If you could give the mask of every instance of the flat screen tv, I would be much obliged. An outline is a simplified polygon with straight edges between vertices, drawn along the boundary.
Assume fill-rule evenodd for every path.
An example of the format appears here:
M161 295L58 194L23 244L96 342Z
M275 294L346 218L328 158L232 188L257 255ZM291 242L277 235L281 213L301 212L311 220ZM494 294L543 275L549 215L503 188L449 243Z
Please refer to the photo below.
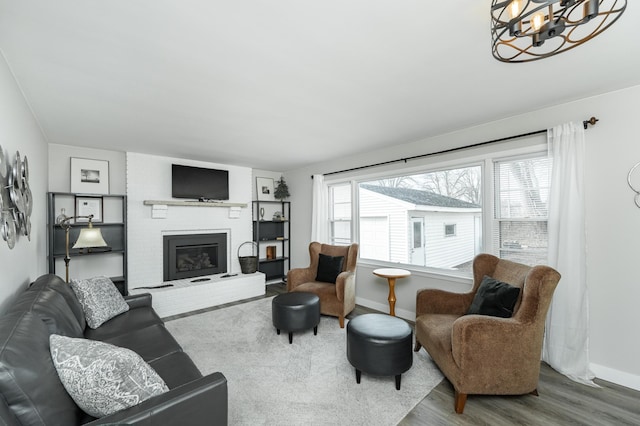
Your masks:
M173 164L172 167L172 197L177 198L183 198L209 200L229 200L229 186L228 171Z

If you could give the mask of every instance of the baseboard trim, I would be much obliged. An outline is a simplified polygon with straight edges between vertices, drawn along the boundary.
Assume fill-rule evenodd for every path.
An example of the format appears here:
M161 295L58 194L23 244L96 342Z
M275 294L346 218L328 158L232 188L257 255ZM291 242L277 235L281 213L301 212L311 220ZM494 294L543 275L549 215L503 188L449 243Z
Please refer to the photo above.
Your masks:
M640 375L636 375L625 372L600 365L591 363L590 367L597 378L636 390L640 391Z
M377 302L367 299L356 297L356 304L383 312L384 313L389 313L389 305L386 303L381 303ZM415 321L415 312L403 309L395 308L395 316L411 321Z

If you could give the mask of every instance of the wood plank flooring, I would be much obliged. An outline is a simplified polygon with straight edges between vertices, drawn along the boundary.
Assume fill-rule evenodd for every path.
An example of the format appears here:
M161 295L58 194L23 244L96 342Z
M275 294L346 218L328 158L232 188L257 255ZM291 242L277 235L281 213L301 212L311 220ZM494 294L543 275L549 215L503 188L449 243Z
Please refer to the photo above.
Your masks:
M602 387L596 388L582 385L574 382L550 368L547 364L542 363L538 392L538 397L531 395L503 397L469 395L463 415L455 414L453 407L453 389L449 382L445 379L410 412L399 424L403 426L416 425L472 425L477 426L546 425L640 425L640 392L597 379L596 383ZM265 297L270 297L287 291L283 284L272 284L267 286ZM350 319L363 314L377 311L357 305L356 309L347 317ZM219 309L248 301L241 301L205 310ZM166 321L195 313L190 313L164 319Z

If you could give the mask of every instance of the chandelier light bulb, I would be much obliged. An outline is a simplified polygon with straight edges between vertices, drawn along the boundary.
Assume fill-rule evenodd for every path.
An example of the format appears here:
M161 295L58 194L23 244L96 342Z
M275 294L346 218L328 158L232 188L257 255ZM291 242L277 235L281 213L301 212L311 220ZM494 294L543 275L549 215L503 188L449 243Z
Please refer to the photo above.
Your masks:
M508 7L509 13L510 18L513 19L518 18L522 11L522 6L523 0L512 0Z
M543 25L545 20L545 18L544 13L540 12L538 12L532 16L530 22L531 28L534 32L538 32Z

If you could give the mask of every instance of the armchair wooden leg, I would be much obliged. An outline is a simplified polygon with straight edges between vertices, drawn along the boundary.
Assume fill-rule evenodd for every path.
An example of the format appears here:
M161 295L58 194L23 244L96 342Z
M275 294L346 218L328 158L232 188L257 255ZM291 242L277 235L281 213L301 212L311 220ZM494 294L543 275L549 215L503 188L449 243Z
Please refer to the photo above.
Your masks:
M539 396L537 389L535 389L531 392L530 393L530 394L535 396Z
M340 328L344 328L344 316L339 316L339 320Z
M414 352L418 352L421 348L422 346L418 340L416 340L414 350Z
M461 414L463 413L467 398L467 394L461 393L455 391L455 409L456 413Z

